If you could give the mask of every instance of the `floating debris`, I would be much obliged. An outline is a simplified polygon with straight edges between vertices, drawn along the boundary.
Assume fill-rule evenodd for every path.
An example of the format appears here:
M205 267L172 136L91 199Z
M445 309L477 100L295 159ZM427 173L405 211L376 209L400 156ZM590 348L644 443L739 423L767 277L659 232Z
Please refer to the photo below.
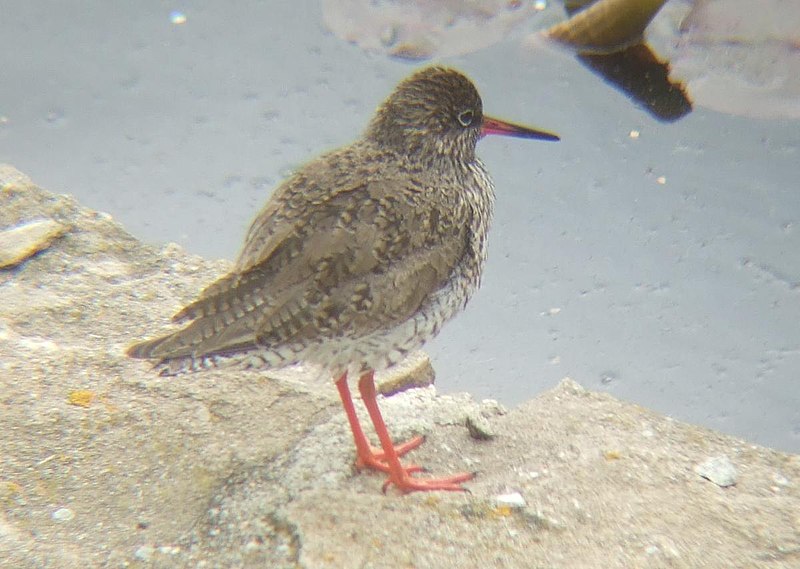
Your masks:
M579 61L599 75L608 83L617 88L657 119L666 122L672 122L688 114L693 108L682 82L670 80L670 64L658 57L644 41L644 31L664 4L666 0L599 0L587 7L589 0L568 0L565 4L570 19L553 26L543 33L544 37L574 51Z
M695 103L719 112L756 118L779 119L800 119L800 7L800 3L783 0L707 0L693 4L689 14L676 14L684 16L662 35L657 27L651 35L652 43L669 56L673 66L673 75L685 81Z
M565 6L571 15L570 19L554 26L545 32L548 37L573 48L580 54L605 54L617 52L643 41L643 32L667 0L600 0L586 7L591 2L587 0L573 0L565 2Z
M610 84L620 90L655 118L665 122L674 122L692 111L692 103L683 83L670 79L671 67L667 62L660 59L648 45L641 43L626 48L618 52L606 54L577 54L578 60L594 71Z
M542 12L547 4L542 2L495 0L387 0L379 2L372 0L322 0L323 19L326 26L338 37L368 51L383 53L393 57L414 61L465 54L482 49L505 39L511 30Z
M177 11L172 11L170 14L170 20L172 24L177 25L181 25L187 23L187 16L183 12Z

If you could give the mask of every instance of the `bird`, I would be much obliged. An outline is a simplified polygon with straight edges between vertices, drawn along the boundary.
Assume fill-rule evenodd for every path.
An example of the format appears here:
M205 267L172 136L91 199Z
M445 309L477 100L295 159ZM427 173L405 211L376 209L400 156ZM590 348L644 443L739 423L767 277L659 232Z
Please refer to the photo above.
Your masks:
M495 198L492 180L475 153L477 141L488 134L557 141L558 135L485 116L477 88L466 75L449 67L431 66L417 71L401 82L375 112L362 136L351 144L329 152L301 166L276 188L249 228L244 246L231 272L205 288L196 299L176 313L172 320L184 327L160 337L131 345L126 354L133 358L154 360L164 376L216 367L226 361L257 360L261 367L277 369L300 363L313 364L325 369L335 382L354 439L357 468L377 470L387 475L382 492L393 486L403 493L418 491L462 491L475 474L468 472L437 478L419 475L426 470L417 464L403 464L399 458L424 443L421 435L395 445L386 427L377 400L373 373L392 367L439 333L444 323L463 310L479 286L487 255L487 239ZM358 377L358 389L381 445L373 448L358 420L347 377Z

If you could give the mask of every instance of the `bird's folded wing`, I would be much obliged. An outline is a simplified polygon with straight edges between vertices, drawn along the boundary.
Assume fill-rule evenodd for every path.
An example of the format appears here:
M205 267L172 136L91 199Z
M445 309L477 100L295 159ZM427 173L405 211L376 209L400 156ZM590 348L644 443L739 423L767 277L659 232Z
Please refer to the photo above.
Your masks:
M302 193L293 191L292 183L273 198L254 222L235 272L208 287L197 300L175 316L182 319L195 319L187 327L152 343L142 357L165 358L220 353L255 345L270 346L298 344L342 337L355 338L402 323L414 314L427 299L445 286L469 247L468 230L471 212L436 194L440 189L402 178L347 185L333 192L311 186L305 179Z

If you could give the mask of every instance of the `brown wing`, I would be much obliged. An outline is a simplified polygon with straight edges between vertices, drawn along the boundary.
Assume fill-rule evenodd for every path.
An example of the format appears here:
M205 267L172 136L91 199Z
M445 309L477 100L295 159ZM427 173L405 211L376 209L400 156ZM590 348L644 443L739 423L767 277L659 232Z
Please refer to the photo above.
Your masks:
M212 284L198 299L175 316L181 319L194 318L189 326L169 336L134 346L130 352L132 356L163 359L236 351L256 345L273 346L333 337L358 337L382 328L388 328L407 320L433 292L441 289L466 251L469 211L454 206L436 188L407 179L375 179L363 184L345 184L332 193L306 177L289 181L265 207L252 226L235 272ZM321 176L321 183L334 181Z

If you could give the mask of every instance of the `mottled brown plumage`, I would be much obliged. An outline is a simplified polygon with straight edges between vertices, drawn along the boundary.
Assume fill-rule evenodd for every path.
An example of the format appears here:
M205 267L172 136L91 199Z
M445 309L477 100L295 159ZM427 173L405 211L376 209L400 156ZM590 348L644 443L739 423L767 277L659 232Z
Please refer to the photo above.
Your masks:
M472 82L455 70L433 67L422 70L400 84L379 109L360 140L306 164L277 189L253 222L234 270L204 290L197 299L174 316L176 322L189 322L184 328L157 339L134 345L128 352L131 357L157 359L168 373L205 367L226 358L256 355L273 368L306 361L324 366L335 377L353 428L361 464L390 472L390 481L403 490L434 489L460 489L459 481L424 486L408 476L416 468L405 469L406 480L399 474L397 457L384 444L384 453L365 450L348 407L347 372L363 375L360 386L366 402L374 370L389 367L436 334L444 322L461 310L478 286L486 255L486 240L495 196L487 173L474 152L481 134L496 133L552 140L555 136L483 117L481 100Z

